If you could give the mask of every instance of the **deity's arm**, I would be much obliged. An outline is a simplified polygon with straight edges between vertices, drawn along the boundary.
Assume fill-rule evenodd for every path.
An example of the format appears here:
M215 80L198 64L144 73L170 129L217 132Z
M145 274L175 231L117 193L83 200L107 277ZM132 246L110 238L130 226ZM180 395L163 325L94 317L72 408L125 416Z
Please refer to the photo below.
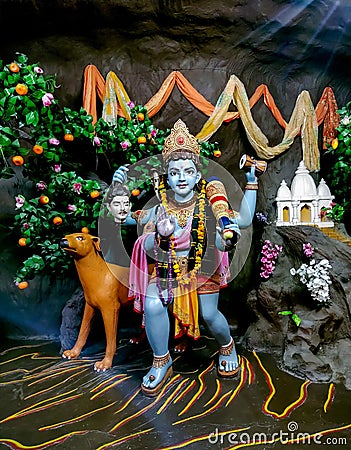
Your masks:
M255 168L253 165L250 170L251 171L246 172L247 184L246 184L244 197L242 199L240 207L237 218L237 222L240 228L245 228L249 226L252 222L254 216L256 205L258 184L258 180L255 174Z

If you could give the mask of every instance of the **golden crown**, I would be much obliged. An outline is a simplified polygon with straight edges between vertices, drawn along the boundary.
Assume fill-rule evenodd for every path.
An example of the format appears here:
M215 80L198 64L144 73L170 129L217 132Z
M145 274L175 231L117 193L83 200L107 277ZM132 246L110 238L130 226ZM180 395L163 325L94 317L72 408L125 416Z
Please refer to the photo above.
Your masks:
M179 118L171 130L171 132L165 140L162 152L162 155L166 164L171 158L173 153L188 152L199 156L201 147L200 145L194 136L190 134L188 129L185 123Z

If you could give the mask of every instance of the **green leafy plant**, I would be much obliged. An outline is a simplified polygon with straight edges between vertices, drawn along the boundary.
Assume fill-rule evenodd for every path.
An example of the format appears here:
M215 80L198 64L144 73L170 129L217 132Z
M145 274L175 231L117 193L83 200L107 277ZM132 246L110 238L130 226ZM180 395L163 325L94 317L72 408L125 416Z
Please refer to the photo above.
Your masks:
M291 318L296 325L298 327L301 323L301 319L297 314L292 312L293 311L287 310L283 310L285 311L280 311L278 314L286 316L288 315L292 317Z
M328 218L337 223L342 222L343 218L344 218L345 210L344 206L335 203L331 203L331 205L329 208L323 207L321 209L321 213L322 217L324 215Z
M326 174L326 178L332 188L337 200L337 204L328 211L329 217L336 221L342 220L345 213L351 211L351 102L348 102L345 106L337 111L340 116L339 126L336 128L337 132L337 136L329 147L327 154L331 159L330 171Z

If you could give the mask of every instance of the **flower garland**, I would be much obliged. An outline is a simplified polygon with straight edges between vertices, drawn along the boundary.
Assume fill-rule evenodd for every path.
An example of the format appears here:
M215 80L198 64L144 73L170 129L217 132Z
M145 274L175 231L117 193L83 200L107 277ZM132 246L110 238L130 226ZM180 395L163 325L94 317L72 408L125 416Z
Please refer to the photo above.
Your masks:
M205 236L206 238L205 223L206 219L205 210L206 186L207 182L202 178L200 181L200 192L197 198L193 217L192 234L192 240L188 260L190 265L194 264L186 276L182 275L176 256L174 241L174 236L172 235L170 239L170 251L172 255L173 269L176 276L176 279L179 284L189 284L195 277L201 266L203 253L205 246ZM166 207L167 213L169 210L166 190L163 177L160 177L159 191L161 198L162 205Z

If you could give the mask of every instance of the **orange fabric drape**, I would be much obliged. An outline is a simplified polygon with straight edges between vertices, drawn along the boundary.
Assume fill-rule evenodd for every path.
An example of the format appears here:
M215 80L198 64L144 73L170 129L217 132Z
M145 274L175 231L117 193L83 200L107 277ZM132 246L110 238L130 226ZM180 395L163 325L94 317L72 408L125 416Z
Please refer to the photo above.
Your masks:
M204 98L179 71L173 71L168 75L155 95L145 104L149 117L152 117L157 114L167 101L176 85L182 94L187 98L190 103L204 114L209 117L213 116L216 107ZM338 108L333 91L330 87L326 87L315 109L315 113L318 125L323 124L323 149L336 135L336 128L339 122L339 116L336 112ZM83 106L89 114L93 115L93 123L97 122L96 97L96 93L102 102L104 101L105 85L105 81L95 65L88 65L85 70L84 77ZM256 88L254 93L249 100L249 107L252 108L259 100L263 95L263 101L281 127L286 129L288 123L282 116L267 86L262 84ZM239 112L229 112L227 111L219 116L213 129L217 130L222 122L229 122L240 117ZM118 114L122 114L120 106L118 105ZM204 130L200 131L199 135L205 135Z

